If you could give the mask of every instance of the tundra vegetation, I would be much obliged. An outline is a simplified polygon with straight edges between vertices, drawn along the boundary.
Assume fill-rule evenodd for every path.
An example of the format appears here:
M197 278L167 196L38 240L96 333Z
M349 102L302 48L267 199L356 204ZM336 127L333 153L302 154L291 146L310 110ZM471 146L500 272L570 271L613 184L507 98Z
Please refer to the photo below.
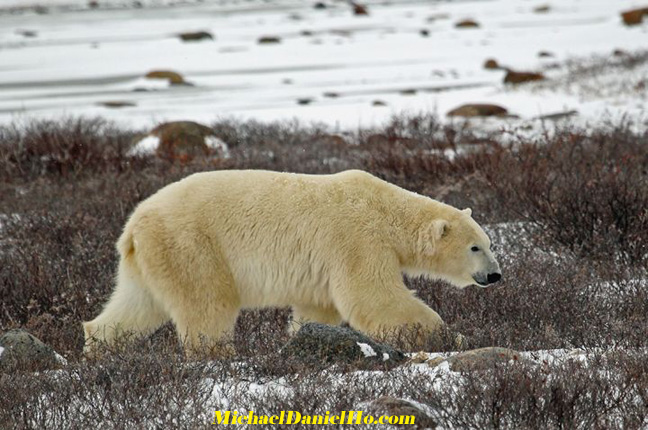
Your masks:
M311 414L356 410L382 396L410 399L425 405L435 423L445 428L562 428L639 429L648 426L648 281L648 133L638 132L630 121L584 129L566 125L535 135L474 134L459 124L447 125L431 115L397 117L382 128L337 134L323 126L284 122L268 124L222 120L208 125L229 148L229 158L207 155L180 159L128 153L141 130L127 130L100 119L74 118L0 126L0 332L24 327L69 360L63 370L36 373L26 369L0 375L0 428L198 428L210 426L215 410L229 406L258 414L289 410ZM465 334L472 347L500 346L522 351L579 349L577 357L531 367L523 362L468 373L445 383L407 365L372 373L340 368L321 369L276 359L276 351L287 342L287 309L245 311L237 322L235 359L186 363L170 325L158 330L153 336L109 349L96 361L82 358L83 335L80 322L96 316L112 290L117 258L114 245L127 218L137 203L163 186L194 172L218 169L266 169L311 173L331 173L351 168L362 169L405 188L459 206L472 206L474 218L489 230L505 277L489 290L472 287L460 291L440 282L409 278L406 283L440 314L452 330ZM551 362L551 351L539 356Z

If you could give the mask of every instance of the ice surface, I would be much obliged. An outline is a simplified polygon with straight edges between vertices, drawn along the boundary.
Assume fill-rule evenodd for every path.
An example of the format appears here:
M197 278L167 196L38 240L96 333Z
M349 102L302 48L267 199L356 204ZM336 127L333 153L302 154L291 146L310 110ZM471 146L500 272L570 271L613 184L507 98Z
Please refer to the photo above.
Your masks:
M624 27L618 13L635 5L635 0L568 0L552 3L548 13L534 13L535 3L507 0L444 2L406 1L368 2L370 16L355 17L345 3L333 2L327 10L315 10L310 2L280 0L265 2L203 1L169 8L164 1L147 1L138 9L118 7L128 2L100 2L101 8L87 9L87 2L56 0L59 5L72 5L86 10L53 8L47 13L0 13L0 123L35 117L55 118L65 115L100 115L130 126L149 127L166 120L192 120L208 123L220 117L273 121L296 118L346 129L380 124L396 113L432 111L443 117L451 109L467 102L497 103L523 119L575 109L583 120L595 121L602 115L617 117L645 112L648 102L644 92L629 92L621 97L610 94L588 99L563 87L534 92L533 86L512 90L502 86L504 71L483 70L483 61L492 57L502 65L522 70L538 70L576 55L609 54L615 49L632 50L644 48L648 25ZM193 85L173 86L166 81L143 78L151 70L175 70ZM187 31L210 31L216 39L189 43L180 41L177 34ZM481 23L478 29L456 29L453 23L468 16ZM109 101L125 101L136 105L117 109L100 105ZM264 35L280 37L281 44L258 44L257 40ZM15 0L0 0L0 8L34 3ZM548 70L549 77L559 77L563 70ZM539 58L539 51L550 52L554 57ZM633 72L646 77L646 69ZM420 30L428 30L429 37L421 36ZM381 101L387 106L374 106L374 101Z

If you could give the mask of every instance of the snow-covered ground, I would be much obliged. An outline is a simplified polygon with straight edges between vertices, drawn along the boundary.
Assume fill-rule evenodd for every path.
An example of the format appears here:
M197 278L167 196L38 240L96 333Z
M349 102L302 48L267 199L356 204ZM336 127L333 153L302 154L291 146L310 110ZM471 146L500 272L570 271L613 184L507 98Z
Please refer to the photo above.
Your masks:
M449 110L467 102L497 103L524 120L551 113L577 110L579 122L630 115L644 118L648 100L645 89L589 95L574 91L570 85L533 85L512 89L503 86L504 70L486 71L482 65L488 57L516 70L545 70L549 77L560 80L565 67L550 68L571 58L610 54L616 49L630 51L645 48L648 24L630 27L621 23L620 11L643 5L634 0L575 0L553 1L491 0L429 1L417 0L367 1L369 16L354 16L348 3L337 0L325 0L326 8L314 8L315 1L273 0L180 2L143 0L140 8L127 1L97 1L98 7L91 8L88 1L59 0L47 2L0 0L0 124L35 117L57 118L66 115L100 115L130 126L147 127L164 120L195 120L208 123L222 116L265 121L296 118L327 123L333 127L350 128L379 124L395 113L433 111L444 117ZM172 70L182 74L190 86L170 86L164 81L145 79L144 75L153 70ZM209 31L215 38L190 43L179 40L179 32ZM455 22L468 18L478 21L480 28L456 29ZM636 82L646 81L648 66L628 71ZM279 37L280 43L258 44L259 37ZM125 102L127 106L116 108L102 105L107 102ZM38 3L49 6L46 10L24 8ZM548 5L546 12L535 10ZM551 56L538 56L542 50Z

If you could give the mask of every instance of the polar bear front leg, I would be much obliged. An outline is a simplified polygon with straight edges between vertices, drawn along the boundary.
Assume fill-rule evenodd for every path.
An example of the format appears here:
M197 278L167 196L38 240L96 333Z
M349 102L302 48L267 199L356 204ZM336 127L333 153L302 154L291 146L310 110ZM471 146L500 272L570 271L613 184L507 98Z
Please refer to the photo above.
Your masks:
M292 319L289 324L289 330L290 334L294 334L300 329L303 324L310 322L316 322L331 325L339 325L342 321L342 317L334 306L296 305L295 305L293 308L293 312Z
M352 327L369 335L393 343L399 341L404 342L408 348L420 350L431 344L439 345L445 324L439 315L422 301L414 296L413 292L407 289L402 281L401 272L397 270L393 273L382 273L386 276L380 276L380 271L370 275L362 274L349 277L337 287L334 297L335 302L342 316Z

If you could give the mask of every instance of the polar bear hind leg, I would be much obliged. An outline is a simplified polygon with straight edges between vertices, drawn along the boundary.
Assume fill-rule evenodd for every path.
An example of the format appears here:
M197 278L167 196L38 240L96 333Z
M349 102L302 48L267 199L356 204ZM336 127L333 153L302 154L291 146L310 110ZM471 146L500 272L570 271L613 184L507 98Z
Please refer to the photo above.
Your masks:
M88 355L94 354L98 346L103 342L108 346L114 344L120 336L130 333L144 336L150 334L169 320L169 316L162 308L151 294L143 286L140 279L129 266L129 262L122 260L119 266L116 288L100 315L91 321L83 323L85 335L85 345L84 352Z

